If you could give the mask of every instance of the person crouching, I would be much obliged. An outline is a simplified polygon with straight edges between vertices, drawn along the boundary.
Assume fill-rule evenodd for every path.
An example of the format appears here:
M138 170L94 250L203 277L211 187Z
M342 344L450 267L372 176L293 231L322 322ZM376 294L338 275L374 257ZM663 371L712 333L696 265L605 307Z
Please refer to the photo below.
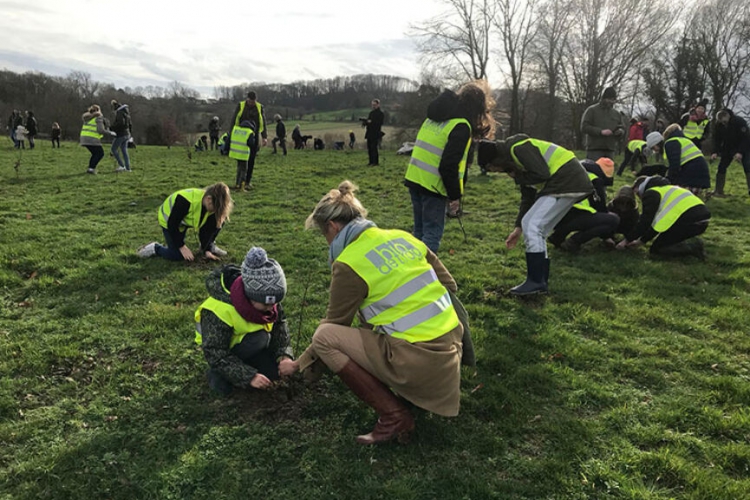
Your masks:
M284 271L276 261L269 258L264 248L254 247L248 251L241 267L234 265L226 265L213 271L206 280L206 286L210 296L195 311L196 333L195 342L202 347L205 358L209 365L208 382L210 389L222 395L229 395L234 388L246 389L250 388L264 390L272 388L275 381L292 373L293 356L288 327L281 304L287 289Z

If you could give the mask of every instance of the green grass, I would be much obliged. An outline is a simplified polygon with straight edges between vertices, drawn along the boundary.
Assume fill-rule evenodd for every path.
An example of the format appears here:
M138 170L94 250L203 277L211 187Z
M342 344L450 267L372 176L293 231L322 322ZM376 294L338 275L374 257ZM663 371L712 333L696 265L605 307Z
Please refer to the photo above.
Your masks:
M212 396L205 385L205 361L193 342L193 310L206 297L203 280L215 264L200 262L189 265L135 257L136 247L161 237L155 209L174 190L234 179L235 162L213 154L194 154L190 161L182 148L139 147L133 154L133 174L113 174L114 162L106 157L97 176L85 175L88 152L70 142L54 151L45 143L19 158L4 142L0 155L0 499L230 499L234 498L303 499L737 499L750 497L750 300L747 269L750 264L749 204L740 167L731 166L727 190L735 196L708 202L714 216L707 234L708 262L650 260L645 250L609 254L593 242L575 257L552 251L551 295L533 300L514 300L506 292L524 278L523 249L506 250L502 244L513 223L519 196L508 177L471 175L465 199L467 244L455 220L448 222L440 256L459 282L459 293L471 316L479 366L463 373L462 410L453 420L418 412L416 436L410 446L360 447L352 438L374 425L374 415L332 376L309 389L296 382L271 393L249 393L223 399ZM298 353L306 346L326 306L329 275L323 236L302 230L304 219L324 193L346 177L361 185L360 198L380 227L411 228L410 201L402 180L406 160L385 150L382 168L367 168L365 151L291 151L286 159L263 150L257 164L252 193L236 195L236 210L218 241L238 263L251 245L261 245L285 267L289 289L285 303Z

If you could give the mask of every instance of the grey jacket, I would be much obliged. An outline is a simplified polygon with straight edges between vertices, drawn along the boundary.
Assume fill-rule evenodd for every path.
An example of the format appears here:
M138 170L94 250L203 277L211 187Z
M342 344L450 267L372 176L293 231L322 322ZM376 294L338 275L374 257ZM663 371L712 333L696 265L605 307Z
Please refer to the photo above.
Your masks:
M112 136L116 135L106 128L102 112L92 113L87 112L82 115L82 121L84 125L93 118L96 118L97 132L105 136ZM93 137L80 135L80 146L102 146L101 140Z

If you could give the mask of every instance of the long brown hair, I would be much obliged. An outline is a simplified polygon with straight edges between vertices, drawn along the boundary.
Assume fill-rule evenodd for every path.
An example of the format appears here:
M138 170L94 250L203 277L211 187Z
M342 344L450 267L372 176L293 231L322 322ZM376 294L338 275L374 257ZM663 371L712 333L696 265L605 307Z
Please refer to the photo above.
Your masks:
M221 227L225 222L229 220L229 216L233 209L234 205L229 188L225 183L219 182L205 188L204 198L210 196L213 204L215 217L217 222L217 227Z
M458 97L463 117L468 120L471 126L473 138L476 140L484 138L494 139L495 121L492 115L495 104L490 87L486 80L476 80L465 84L456 92Z

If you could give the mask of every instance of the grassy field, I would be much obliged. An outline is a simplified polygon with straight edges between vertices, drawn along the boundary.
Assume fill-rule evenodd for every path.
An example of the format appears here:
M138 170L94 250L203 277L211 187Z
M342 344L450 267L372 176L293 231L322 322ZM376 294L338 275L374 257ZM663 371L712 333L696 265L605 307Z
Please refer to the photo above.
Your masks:
M348 149L349 135L349 131L354 131L356 139L355 149L366 151L365 128L361 127L360 122L322 121L295 121L291 120L286 123L288 138L291 138L291 132L296 124L300 124L300 130L303 135L311 135L322 138L328 147L332 147L334 141L344 141ZM397 128L385 126L381 130L386 134L382 139L387 145L394 146L401 146L396 137ZM312 147L312 141L309 141L307 146ZM294 145L292 141L288 139L288 144ZM414 140L415 135L408 139Z
M524 278L523 249L506 250L502 243L512 227L519 196L508 177L471 175L465 201L466 243L456 221L448 221L440 256L459 282L459 293L471 316L479 366L463 371L461 414L453 420L419 412L412 445L358 446L353 437L374 425L374 415L332 376L307 389L297 379L269 393L243 393L224 399L210 395L205 380L206 363L193 342L193 310L206 296L203 282L214 263L185 264L138 258L133 251L141 244L161 238L155 210L176 189L234 181L234 162L212 153L187 155L185 148L140 147L134 151L132 174L114 174L114 160L105 157L96 176L84 174L89 153L72 143L54 151L45 143L19 157L4 141L0 159L0 499L657 499L750 499L750 232L750 205L740 167L731 166L727 190L735 196L708 202L714 216L706 236L708 260L667 261L648 258L645 249L624 253L607 252L593 242L575 256L552 251L551 295L531 300L512 299L506 292ZM402 180L406 160L386 150L382 167L368 168L365 151L290 151L289 157L273 156L265 148L257 161L253 192L236 194L236 210L217 243L230 252L225 261L239 262L251 245L261 245L285 267L289 289L285 304L297 353L306 346L326 307L329 276L324 237L303 230L303 221L320 197L346 177L361 185L360 197L380 227L411 229L410 201Z

